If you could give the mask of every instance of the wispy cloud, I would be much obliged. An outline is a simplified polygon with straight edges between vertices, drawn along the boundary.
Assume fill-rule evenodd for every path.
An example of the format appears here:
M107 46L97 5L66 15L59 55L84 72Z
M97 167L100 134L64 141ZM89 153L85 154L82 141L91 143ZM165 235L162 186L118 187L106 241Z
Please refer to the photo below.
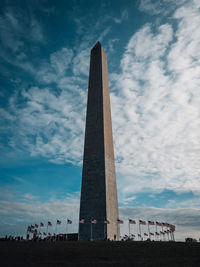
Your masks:
M34 72L34 68L32 63L28 61L28 55L27 53L28 47L32 46L31 47L43 44L45 43L45 38L42 26L33 15L31 11L27 12L21 9L14 9L10 7L7 7L4 12L0 17L0 37L1 41L0 46L0 57L10 64L21 68L29 72Z
M41 65L41 67L37 70L35 70L35 75L36 79L39 79L39 83L49 84L53 83L57 84L61 78L66 77L67 73L71 67L73 54L73 50L66 47L63 47L58 50L50 54L49 60L44 61Z
M174 0L160 0L156 1L152 0L140 0L139 3L139 7L138 5L139 10L147 13L151 15L160 15L158 14L166 15L173 11L174 10L178 7L187 2L186 0L172 1Z
M133 202L136 198L136 196L130 196L132 197L127 197L120 199L122 201L120 201L123 205L127 205Z
M108 47L109 53L114 53L115 52L114 47L115 43L119 42L121 40L117 38L113 38L115 39L110 39L108 42Z
M13 179L18 182L23 183L26 181L25 179L17 176L12 176Z
M123 22L123 21L128 19L128 11L127 10L123 10L121 13L121 17L119 18L115 18L113 19L115 23L119 24Z
M33 200L38 199L38 196L36 196L30 193L27 193L23 195L24 198L28 200Z
M23 91L22 95L27 101L23 108L19 109L16 109L17 99L13 99L12 108L15 112L17 114L18 126L20 125L20 131L18 132L16 127L16 133L12 139L12 146L19 148L25 148L29 150L33 156L41 155L50 159L50 161L59 163L66 162L80 162L82 149L79 148L83 146L82 138L84 126L83 119L80 115L80 108L83 107L80 96L81 92L79 93L80 88L76 86L76 90L72 91L63 90L60 94L57 95L47 88L41 89L37 87L30 88L28 91ZM80 106L77 105L79 101ZM76 96L76 95L78 95L78 100Z
M156 15L161 13L162 11L162 6L161 1L154 1L154 2L151 0L140 0L139 6L139 10L149 13L152 15Z

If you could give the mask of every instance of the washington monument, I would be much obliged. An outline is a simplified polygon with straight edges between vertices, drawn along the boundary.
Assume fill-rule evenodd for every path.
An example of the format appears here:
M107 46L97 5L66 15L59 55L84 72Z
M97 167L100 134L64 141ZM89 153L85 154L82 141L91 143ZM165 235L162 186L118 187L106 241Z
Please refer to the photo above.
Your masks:
M117 221L118 217L118 207L116 181L114 154L112 131L112 127L108 79L107 58L103 48L98 41L91 51L88 96L86 122L84 151L82 177L81 199L80 204L79 227L79 240L101 240L105 239L118 240L120 235L119 230L119 226Z

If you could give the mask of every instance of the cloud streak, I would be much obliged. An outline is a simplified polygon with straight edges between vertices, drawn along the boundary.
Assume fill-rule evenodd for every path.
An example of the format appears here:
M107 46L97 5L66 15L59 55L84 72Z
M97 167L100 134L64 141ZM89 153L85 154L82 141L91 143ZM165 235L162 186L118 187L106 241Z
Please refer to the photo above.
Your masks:
M21 9L14 9L8 6L5 10L4 14L0 16L0 35L1 43L0 45L1 49L0 53L0 57L8 63L17 67L21 68L25 71L34 73L34 68L32 64L28 60L29 55L28 54L28 50L29 46L33 47L38 45L45 44L45 37L43 32L43 28L42 26L33 15L31 11L27 12Z

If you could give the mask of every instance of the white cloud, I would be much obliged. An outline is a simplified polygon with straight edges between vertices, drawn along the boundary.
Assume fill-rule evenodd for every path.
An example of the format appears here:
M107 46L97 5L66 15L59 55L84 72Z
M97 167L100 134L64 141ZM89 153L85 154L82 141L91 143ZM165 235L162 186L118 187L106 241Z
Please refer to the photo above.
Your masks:
M73 54L73 50L66 47L62 47L61 49L50 54L50 56L49 61L46 61L42 63L40 68L34 73L36 77L36 79L39 79L39 82L42 83L48 84L55 83L59 83L60 79L61 79L67 75L71 66L72 62Z
M177 201L173 199L169 199L167 205L166 203L165 208L187 208L198 209L199 207L200 199L200 195L198 194L199 195L194 195L193 197L186 199Z
M136 196L130 196L132 197L128 197L122 198L120 202L124 205L129 205L127 204L134 202L132 201L136 199Z
M123 194L127 194L144 191L153 191L161 192L164 188L178 192L191 191L200 193L200 173L199 169L200 159L200 137L199 133L200 125L199 119L200 109L198 104L200 100L199 88L200 84L200 70L199 66L200 56L198 49L200 42L200 36L198 30L200 13L193 1L186 8L182 7L176 10L174 17L177 23L177 31L169 24L164 24L158 27L156 31L150 23L146 25L131 37L121 61L121 74L112 76L112 87L118 88L118 94L112 92L111 97L114 132L115 148L118 172L121 173L118 187ZM191 15L194 19L191 22Z
M156 15L160 13L161 13L162 9L161 5L161 1L154 1L154 2L151 0L140 0L139 9L140 10L151 14L152 15Z
M23 197L28 200L33 200L38 199L38 196L36 196L30 193L26 193L26 195L25 193Z
M16 109L17 99L14 99L11 108L14 110L17 117L18 125L17 123L15 134L12 139L12 144L19 149L24 147L30 151L33 156L41 155L50 159L51 161L59 163L68 162L72 162L77 164L81 161L83 145L83 131L84 127L83 118L84 114L80 115L80 109L83 109L84 102L81 103L79 88L77 85L77 89L72 92L65 90L61 91L61 93L57 95L47 88L41 89L37 87L33 87L27 91L23 90L22 95L26 101L23 108L19 109Z
M63 75L69 66L69 65L71 62L73 54L73 51L70 49L64 47L60 50L56 52L51 54L50 59L51 65L57 73Z
M138 7L140 11L145 12L151 15L157 15L161 14L163 15L167 15L178 7L187 2L186 0L181 0L177 1L171 0L141 0L139 1L139 5Z
M89 57L90 53L89 49L86 49L82 50L74 57L73 62L73 72L75 75L79 75L84 74L82 75L88 76L89 70Z

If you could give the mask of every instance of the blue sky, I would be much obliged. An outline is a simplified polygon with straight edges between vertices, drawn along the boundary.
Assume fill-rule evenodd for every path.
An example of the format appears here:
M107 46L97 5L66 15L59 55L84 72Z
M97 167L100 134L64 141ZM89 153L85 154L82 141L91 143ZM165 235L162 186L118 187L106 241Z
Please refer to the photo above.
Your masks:
M196 0L188 1L183 0L89 1L9 1L1 1L0 8L0 152L0 235L11 234L23 234L27 225L33 223L61 220L60 231L64 231L66 218L73 219L70 231L77 231L81 178L90 50L98 40L102 43L108 58L109 77L117 178L120 217L126 221L130 217L134 219L159 220L166 221L177 225L176 238L183 241L186 236L200 237L200 215L200 120L200 95L199 91L200 81L200 34L199 30L200 18L200 2ZM128 233L127 223L122 226L121 233Z

